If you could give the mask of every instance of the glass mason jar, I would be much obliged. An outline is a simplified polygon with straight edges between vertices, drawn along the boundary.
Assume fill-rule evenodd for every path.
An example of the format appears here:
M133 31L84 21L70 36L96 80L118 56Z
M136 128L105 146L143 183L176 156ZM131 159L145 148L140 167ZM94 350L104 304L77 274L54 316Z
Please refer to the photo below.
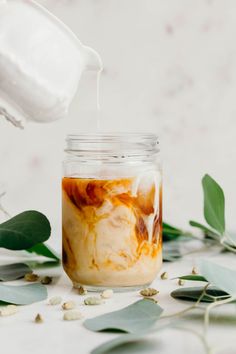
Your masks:
M68 135L67 139L66 158L64 162L64 176L62 180L62 218L63 240L63 268L76 287L85 286L89 290L98 290L112 288L116 290L137 289L147 286L154 280L162 264L162 185L161 170L159 158L159 145L156 134L127 134Z

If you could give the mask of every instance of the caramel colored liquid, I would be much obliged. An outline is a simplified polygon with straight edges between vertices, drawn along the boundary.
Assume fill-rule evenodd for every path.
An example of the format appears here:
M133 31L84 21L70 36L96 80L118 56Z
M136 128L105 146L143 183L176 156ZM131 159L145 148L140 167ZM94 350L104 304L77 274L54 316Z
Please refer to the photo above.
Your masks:
M95 286L110 286L115 287L138 286L150 283L155 277L161 265L162 260L161 251L161 188L156 191L156 184L152 184L143 190L138 188L135 195L132 194L134 179L128 178L108 180L73 178L63 178L62 182L63 198L63 265L66 272L75 285L81 284ZM153 223L150 236L150 222ZM157 192L159 196L158 202L156 196ZM158 205L154 205L157 201Z

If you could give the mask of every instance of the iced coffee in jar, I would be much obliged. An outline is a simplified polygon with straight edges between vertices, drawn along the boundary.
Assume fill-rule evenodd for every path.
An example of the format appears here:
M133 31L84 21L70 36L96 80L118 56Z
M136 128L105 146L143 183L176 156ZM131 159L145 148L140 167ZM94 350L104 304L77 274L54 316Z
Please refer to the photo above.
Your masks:
M155 278L162 264L162 191L161 170L159 158L159 147L157 136L153 134L108 134L84 135L69 135L67 139L66 156L64 163L64 175L62 181L62 221L63 243L63 265L65 271L73 283L75 287L84 286L91 290L100 290L108 287L119 290L141 288L150 284Z

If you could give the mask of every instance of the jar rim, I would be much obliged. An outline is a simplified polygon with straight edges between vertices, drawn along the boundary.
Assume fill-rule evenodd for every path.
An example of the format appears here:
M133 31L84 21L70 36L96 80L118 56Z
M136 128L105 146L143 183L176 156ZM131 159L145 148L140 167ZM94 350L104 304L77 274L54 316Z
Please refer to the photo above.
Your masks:
M66 139L67 145L65 152L78 156L84 155L95 156L104 156L118 158L126 158L152 156L159 153L159 143L158 136L153 133L114 133L89 133L69 134Z
M94 133L84 132L80 132L82 133L71 134L71 133L67 135L67 138L76 139L87 138L91 139L92 138L113 138L132 137L137 138L139 137L151 139L150 138L158 139L158 135L154 133L133 132L100 132Z

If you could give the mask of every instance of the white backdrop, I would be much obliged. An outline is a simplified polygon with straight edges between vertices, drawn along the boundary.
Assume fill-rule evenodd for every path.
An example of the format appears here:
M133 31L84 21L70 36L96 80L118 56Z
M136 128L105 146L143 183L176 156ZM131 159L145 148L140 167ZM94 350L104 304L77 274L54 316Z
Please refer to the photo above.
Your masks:
M164 218L168 221L183 227L187 227L187 220L193 218L202 221L202 196L200 180L206 171L220 182L226 193L227 222L229 229L236 229L236 167L236 43L236 0L66 0L41 0L40 3L46 6L70 26L84 43L94 48L101 54L104 64L104 72L101 83L102 129L112 131L156 131L160 136L164 166ZM47 214L53 225L53 241L60 244L60 193L61 161L63 157L64 139L66 132L76 129L82 131L95 129L96 114L95 109L95 79L90 75L85 75L82 81L68 119L48 125L28 125L24 131L18 130L2 120L0 124L0 144L1 178L6 181L7 195L5 199L5 205L12 214L28 209L37 209Z

